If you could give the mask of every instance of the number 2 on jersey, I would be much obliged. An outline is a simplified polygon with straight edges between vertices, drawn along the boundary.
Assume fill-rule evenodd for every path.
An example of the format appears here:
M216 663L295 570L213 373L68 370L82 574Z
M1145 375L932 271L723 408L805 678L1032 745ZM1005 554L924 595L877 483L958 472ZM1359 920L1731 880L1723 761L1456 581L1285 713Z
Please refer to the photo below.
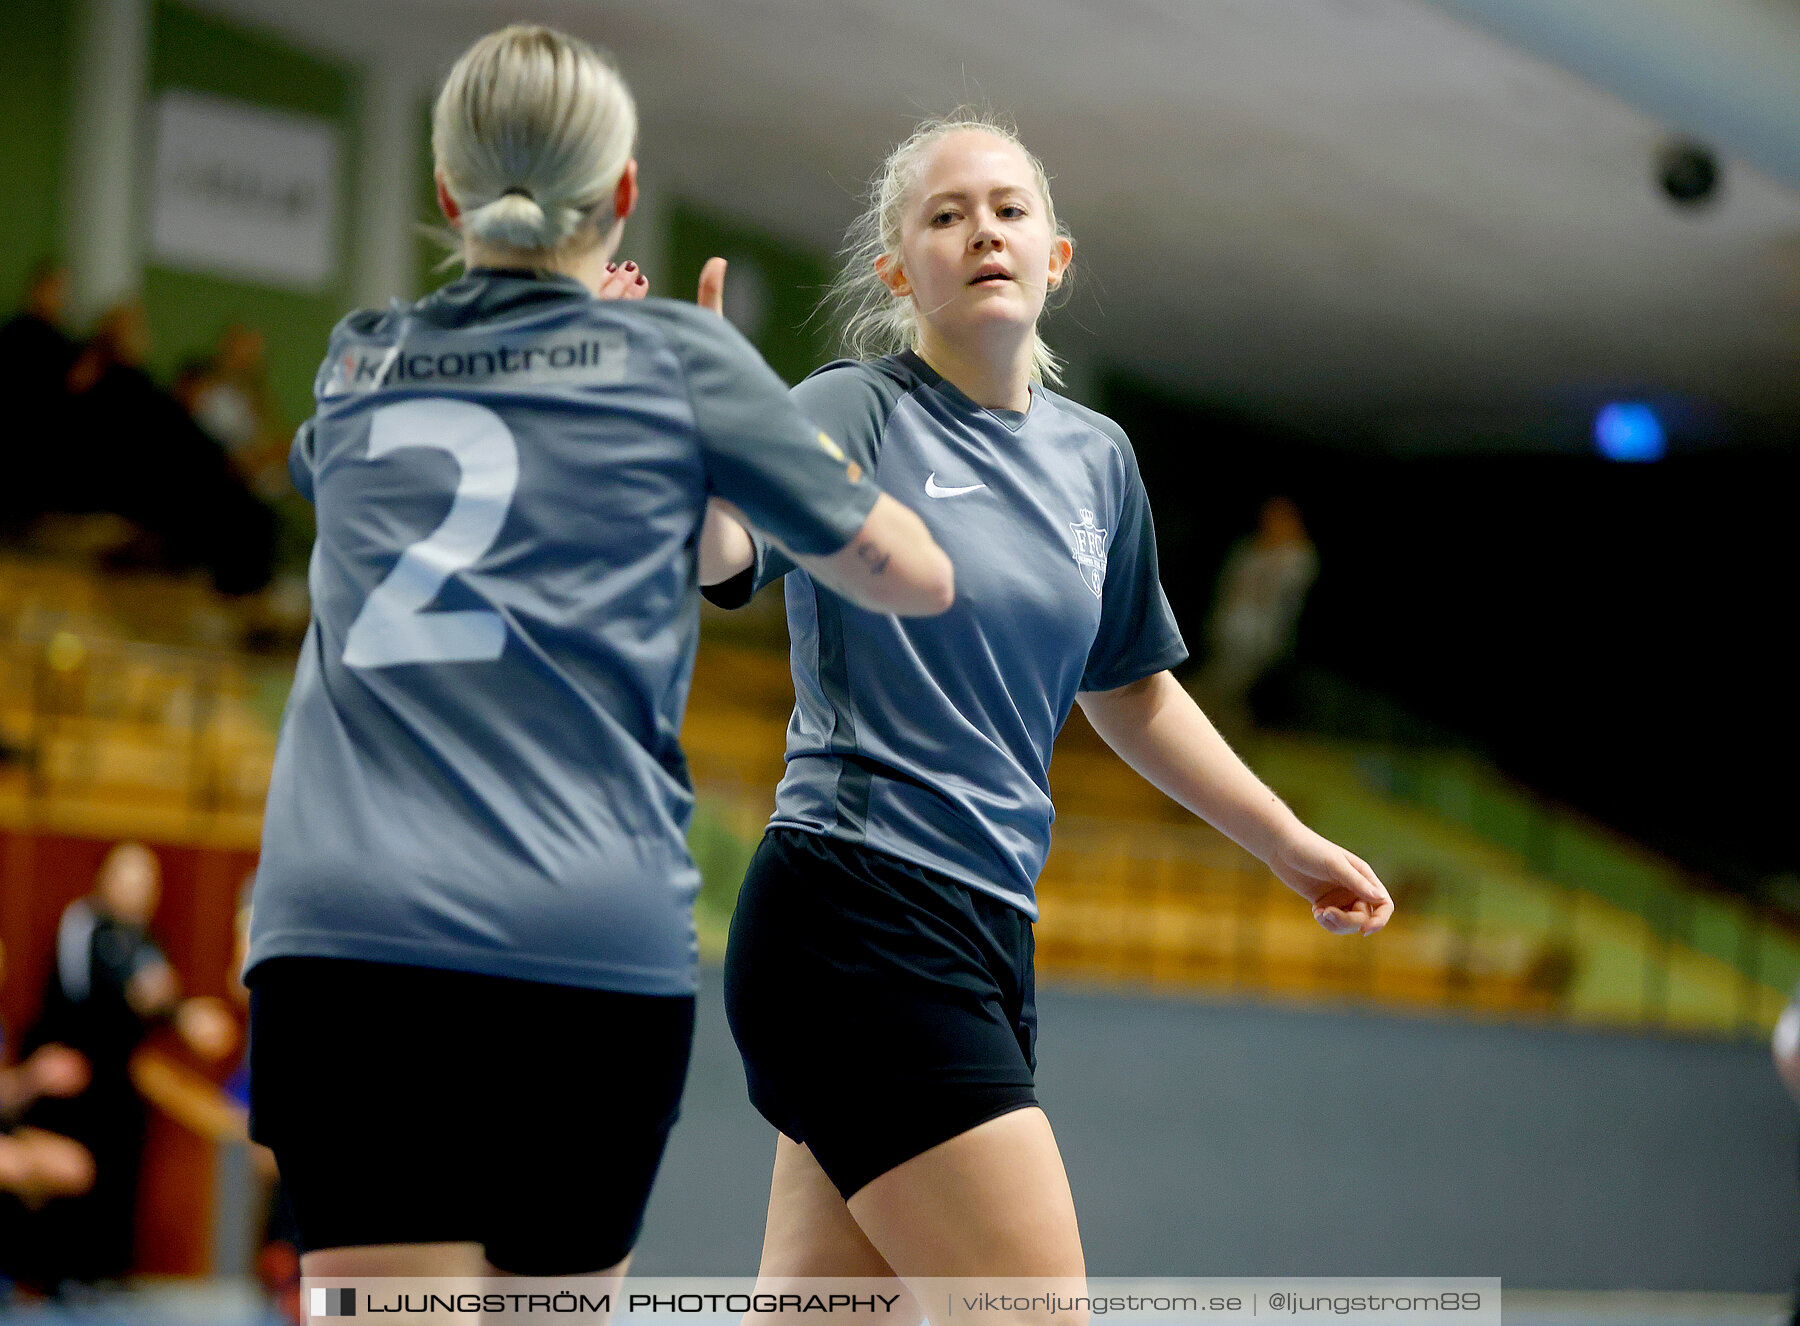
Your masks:
M386 577L374 588L347 632L342 661L352 667L371 668L413 663L491 661L501 656L507 631L501 614L490 610L425 611L448 579L485 556L500 533L518 482L518 455L515 439L504 421L490 409L465 401L424 398L381 407L371 418L368 457L372 461L402 448L425 447L449 452L461 469L450 512L428 537L407 547Z

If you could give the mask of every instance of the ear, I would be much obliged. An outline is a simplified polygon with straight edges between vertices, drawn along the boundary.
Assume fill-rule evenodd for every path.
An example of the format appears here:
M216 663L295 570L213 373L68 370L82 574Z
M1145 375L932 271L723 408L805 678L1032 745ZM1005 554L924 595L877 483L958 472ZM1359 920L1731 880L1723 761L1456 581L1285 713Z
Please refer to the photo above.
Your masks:
M446 180L442 171L435 171L434 176L438 205L445 218L453 228L460 228L460 208L448 190Z
M894 296L903 297L911 294L911 286L900 264L890 255L884 254L877 257L873 263L878 277Z
M615 189L613 203L615 218L622 221L633 212L639 200L638 171L638 164L633 157L627 161Z
M1059 236L1053 242L1050 258L1048 278L1048 287L1053 290L1059 286L1072 260L1073 243L1069 238Z

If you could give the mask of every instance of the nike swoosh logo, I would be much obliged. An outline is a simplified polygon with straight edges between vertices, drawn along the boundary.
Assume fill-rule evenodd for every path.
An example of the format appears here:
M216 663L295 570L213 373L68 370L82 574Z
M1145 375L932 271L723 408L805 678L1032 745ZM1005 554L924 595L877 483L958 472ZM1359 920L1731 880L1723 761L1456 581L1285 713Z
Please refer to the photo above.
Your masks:
M988 486L984 484L977 484L961 487L946 488L937 485L934 471L928 478L925 488L926 493L930 498L939 499L953 497L984 489Z

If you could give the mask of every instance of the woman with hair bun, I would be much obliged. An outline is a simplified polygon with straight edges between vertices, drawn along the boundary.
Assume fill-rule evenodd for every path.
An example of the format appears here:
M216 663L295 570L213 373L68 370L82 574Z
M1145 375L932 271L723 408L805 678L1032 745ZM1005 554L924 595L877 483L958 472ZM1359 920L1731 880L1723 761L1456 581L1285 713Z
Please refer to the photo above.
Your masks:
M413 305L351 314L336 329L316 381L317 411L296 436L289 468L319 519L310 582L314 612L283 725L268 801L245 976L252 993L252 1134L276 1152L310 1276L596 1273L622 1269L635 1240L686 1073L693 1022L695 869L684 844L692 797L678 736L697 644L696 550L710 501L724 505L849 600L884 614L941 612L952 598L951 568L916 516L887 496L790 403L779 380L722 318L689 304L595 296L643 294L642 281L610 260L637 195L634 104L618 73L587 44L545 27L513 26L479 39L454 65L434 105L433 136L439 204L459 236L466 275Z
M711 529L701 567L709 598L730 607L784 574L797 702L774 817L746 877L734 917L726 969L726 1006L756 1107L780 1130L761 1265L762 1276L1082 1278L1085 1266L1072 1198L1051 1127L1036 1102L1032 927L1053 814L1047 774L1054 738L1076 702L1102 737L1145 778L1268 863L1332 934L1373 934L1387 922L1393 903L1366 863L1305 827L1237 758L1169 672L1186 654L1160 585L1149 506L1129 441L1114 422L1053 392L1059 364L1036 330L1048 293L1067 283L1074 244L1056 221L1045 171L1007 126L977 115L925 123L890 155L851 243L837 290L850 358L826 366L793 390L795 402L883 484L917 508L959 568L957 605L927 622L867 613L750 532L723 522ZM1037 1306L1008 1320L1081 1319ZM920 1302L906 1301L895 1319L918 1320Z

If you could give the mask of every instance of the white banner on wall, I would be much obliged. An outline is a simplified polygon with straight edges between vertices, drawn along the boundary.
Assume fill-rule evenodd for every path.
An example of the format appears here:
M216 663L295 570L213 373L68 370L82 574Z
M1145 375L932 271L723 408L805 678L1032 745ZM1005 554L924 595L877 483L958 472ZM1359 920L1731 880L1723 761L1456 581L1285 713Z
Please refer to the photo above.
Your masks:
M333 281L338 273L339 145L337 128L325 120L269 110L241 102L183 90L168 90L158 98L155 109L151 217L151 259L162 265L313 292Z

